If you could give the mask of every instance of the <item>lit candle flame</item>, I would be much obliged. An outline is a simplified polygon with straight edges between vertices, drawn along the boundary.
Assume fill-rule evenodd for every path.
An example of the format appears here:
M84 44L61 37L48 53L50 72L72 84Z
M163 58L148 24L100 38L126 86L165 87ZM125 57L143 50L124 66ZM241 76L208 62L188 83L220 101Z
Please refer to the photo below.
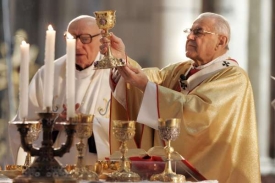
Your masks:
M23 40L21 43L21 45L26 45L27 44L26 41Z
M68 31L67 35L67 39L74 39L74 38Z
M49 31L53 31L54 30L51 24L48 26L48 29Z

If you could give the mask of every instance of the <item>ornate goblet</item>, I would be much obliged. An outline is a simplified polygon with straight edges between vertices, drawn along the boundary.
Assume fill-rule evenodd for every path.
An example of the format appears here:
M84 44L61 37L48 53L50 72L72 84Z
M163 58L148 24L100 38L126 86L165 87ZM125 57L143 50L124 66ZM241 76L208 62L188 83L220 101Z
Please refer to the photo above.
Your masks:
M181 120L176 118L172 118L165 121L164 122L161 118L159 121L159 126L158 126L161 139L167 141L167 146L163 149L165 149L167 160L166 158L166 163L164 171L160 174L151 175L150 180L153 181L172 182L178 183L182 183L186 181L185 176L183 175L177 174L172 170L171 161L172 160L171 155L174 151L173 147L171 147L171 141L176 139L179 135L180 131L180 124Z
M32 144L35 140L37 140L38 137L40 132L41 132L41 122L40 124L38 120L37 123L34 123L30 124L28 132L25 138L26 138L26 141L28 144ZM26 158L25 161L24 166L29 167L31 164L31 156L30 152L27 152Z
M94 12L94 13L96 17L97 24L99 28L105 30L105 33L101 36L109 38L109 29L112 29L114 26L116 21L115 12L117 11L112 10L108 10L106 11L98 11ZM111 50L109 45L108 48L107 52L104 56L100 61L95 61L94 64L95 69L101 69L114 68L120 66L124 66L126 63L121 59L116 58L112 55Z
M88 170L83 160L83 153L85 149L86 148L84 142L83 144L83 139L87 139L88 138L92 135L93 129L93 120L94 116L93 115L89 115L79 114L78 117L78 123L76 123L76 135L80 140L81 141L76 144L76 147L78 151L78 157L76 166L74 170L72 170L71 175L75 178L79 180L83 180L96 181L98 180L98 176L95 172Z
M127 160L126 159L125 155L128 150L126 142L127 141L133 138L135 134L135 121L128 121L114 120L113 123L114 123L113 132L117 140L121 141L120 151L122 155L121 158L120 166L119 170L118 170L114 172L110 175L110 180L106 179L109 181L113 181L118 182L116 181L125 182L135 182L140 181L140 176L136 173L132 172L127 164L129 164Z

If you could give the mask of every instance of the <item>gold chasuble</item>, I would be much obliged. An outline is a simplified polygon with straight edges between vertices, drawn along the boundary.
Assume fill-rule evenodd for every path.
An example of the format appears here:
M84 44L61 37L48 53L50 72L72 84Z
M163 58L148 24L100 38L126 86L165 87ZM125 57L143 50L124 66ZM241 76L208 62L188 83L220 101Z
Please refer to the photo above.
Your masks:
M112 95L111 99L110 124L109 132L110 152L111 154L116 151L118 151L121 143L116 139L114 135L112 130L113 128L113 120L132 120L136 121L142 99L143 93L138 89L134 87L127 83L123 83L125 84L125 96L127 101L127 105L126 110ZM136 124L136 133L134 139L127 141L127 146L129 149L133 149L140 148L146 150L154 146L153 139L154 129L151 128L143 124L137 123ZM138 64L138 63L128 58L128 60L129 64L133 65L133 66L141 68Z
M174 118L178 118L182 119L180 136L174 141L172 141L172 147L194 166L201 174L209 180L217 180L221 183L261 183L260 174L256 119L253 95L251 85L247 75L244 70L237 66L231 66L225 67L209 75L196 86L190 90L187 94L179 90L179 79L182 74L185 74L193 62L189 61L170 65L160 70L156 68L143 69L149 80L157 84L157 97L158 117L163 119ZM111 119L117 119L136 120L143 97L143 93L137 89L127 84L125 89L126 109L113 98L112 100ZM159 145L153 130L144 125L139 124L138 132L132 147L138 147L147 150L152 146ZM112 150L117 150L118 146L114 145L116 140L113 138L111 145ZM128 57L128 62L132 63ZM203 69L207 69L208 66Z

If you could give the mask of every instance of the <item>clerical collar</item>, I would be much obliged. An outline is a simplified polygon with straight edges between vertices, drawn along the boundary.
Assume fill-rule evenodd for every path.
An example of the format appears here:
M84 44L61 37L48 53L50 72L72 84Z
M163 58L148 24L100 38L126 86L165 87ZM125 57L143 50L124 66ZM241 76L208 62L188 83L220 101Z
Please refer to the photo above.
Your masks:
M195 67L194 65L194 69L196 69L200 70L205 68L213 64L214 63L224 60L227 60L229 57L227 51L226 53L218 57L211 61L206 64Z
M102 57L100 53L98 53L95 59L90 66L89 66L85 68L84 69L80 67L80 66L76 64L75 67L76 65L76 70L81 71L85 70L86 69L91 67L94 68L94 62L101 59Z
M79 71L76 67L76 78L80 79L82 78L89 77L91 77L89 76L95 72L94 66L92 63L90 66L84 69L80 70ZM96 60L94 61L99 60L101 59L101 55L99 52L97 56L95 59Z

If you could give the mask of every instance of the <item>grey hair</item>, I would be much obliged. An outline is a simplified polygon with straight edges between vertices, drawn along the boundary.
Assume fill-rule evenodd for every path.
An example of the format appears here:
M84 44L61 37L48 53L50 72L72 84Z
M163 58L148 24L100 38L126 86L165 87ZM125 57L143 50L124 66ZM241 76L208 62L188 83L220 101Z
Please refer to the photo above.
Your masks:
M215 25L214 29L215 29L214 31L219 34L226 36L228 38L228 42L226 46L226 49L229 49L229 47L228 45L230 41L231 33L230 26L226 18L221 15L215 13L208 12L200 14L198 18L204 18L202 17L210 18L215 21Z

